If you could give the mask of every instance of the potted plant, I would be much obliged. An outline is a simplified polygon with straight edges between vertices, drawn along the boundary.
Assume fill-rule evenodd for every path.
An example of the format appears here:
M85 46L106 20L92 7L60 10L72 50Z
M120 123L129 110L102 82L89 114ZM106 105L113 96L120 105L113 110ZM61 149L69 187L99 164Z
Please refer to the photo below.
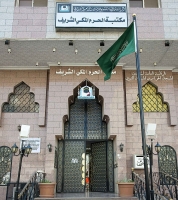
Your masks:
M39 183L38 183L40 191L40 197L48 197L46 198L54 197L55 189L55 187L56 183L54 183L46 179L44 179Z
M123 178L125 179L123 179L118 182L119 196L122 197L133 197L134 191L134 181L131 179Z

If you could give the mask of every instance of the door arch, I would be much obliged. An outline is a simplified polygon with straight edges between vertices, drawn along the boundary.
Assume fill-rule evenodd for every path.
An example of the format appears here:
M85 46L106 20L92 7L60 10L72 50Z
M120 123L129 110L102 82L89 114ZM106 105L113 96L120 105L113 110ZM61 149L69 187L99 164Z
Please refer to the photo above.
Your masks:
M107 131L107 123L109 119L106 115L102 119L102 97L98 94L95 99L78 99L76 95L74 99L72 95L68 100L73 103L69 107L69 117L67 116L64 117L64 140L59 141L58 152L57 182L57 192L84 192L86 188L86 152L90 157L90 183L89 190L97 192L114 192L114 176L113 153L113 144L111 140L108 140ZM90 148L87 146L90 145Z

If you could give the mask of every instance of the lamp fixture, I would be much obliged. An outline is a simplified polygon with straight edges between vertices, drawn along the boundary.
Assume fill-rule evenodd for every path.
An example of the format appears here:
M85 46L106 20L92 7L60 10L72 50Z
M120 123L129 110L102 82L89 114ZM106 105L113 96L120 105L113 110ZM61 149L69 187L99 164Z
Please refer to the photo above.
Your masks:
M143 50L141 47L139 51L141 54Z
M49 143L47 146L50 153L51 151L52 153L52 144Z
M124 144L121 143L119 146L120 147L120 151L123 152Z
M155 146L155 150L158 154L159 153L161 149L161 145L157 142L157 144Z
M95 65L98 65L97 61L96 63L95 61Z
M78 49L75 49L75 54L78 54Z
M37 61L36 64L37 67L39 65Z
M165 40L165 46L170 46L170 44L169 40Z
M8 48L8 53L11 53L11 48Z
M10 44L10 40L5 40L5 45L9 45Z
M24 140L22 140L21 149L19 149L19 152L20 153L16 154L18 150L18 145L17 147L16 142L11 148L11 150L14 155L15 156L19 156L20 154L19 165L18 174L16 187L14 199L17 200L18 200L19 188L20 175L21 173L22 160L24 156L29 157L27 156L31 153L32 149L29 143L28 146L23 145Z
M56 48L53 48L53 52L56 52Z
M152 64L155 66L157 66L157 63L155 62Z
M71 39L69 42L69 46L73 46L73 41Z
M17 153L18 149L18 147L15 142L14 144L11 148L12 153L15 153L13 154Z
M21 125L19 125L17 126L19 133L21 130Z
M104 41L101 41L100 44L100 46L105 46L105 45Z
M57 63L59 66L61 64L59 60Z
M98 54L101 54L102 49L101 51L100 47L98 50Z

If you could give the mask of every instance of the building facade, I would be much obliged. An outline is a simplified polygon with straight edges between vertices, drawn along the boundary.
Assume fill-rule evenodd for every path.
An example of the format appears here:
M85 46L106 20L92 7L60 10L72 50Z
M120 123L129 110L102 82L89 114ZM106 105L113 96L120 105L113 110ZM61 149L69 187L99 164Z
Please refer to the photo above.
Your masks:
M138 96L138 91L135 58L134 54L123 57L114 69L110 80L104 82L104 74L96 62L99 57L118 39L132 21L132 14L136 13L138 32L138 43L140 51L140 60L145 124L156 123L156 137L154 144L158 141L162 145L171 145L176 151L178 142L177 136L178 132L177 124L178 116L177 108L178 92L178 3L173 0L133 0L113 1L107 0L83 2L76 0L74 4L93 7L119 5L125 6L125 14L126 26L119 25L99 27L103 20L98 13L96 15L89 13L87 19L82 18L83 14L78 15L82 20L75 20L75 24L83 24L79 27L71 27L69 23L74 23L74 15L69 19L64 18L67 7L74 2L59 2L52 0L45 1L37 0L32 1L16 0L0 0L0 56L0 102L1 106L0 123L0 146L11 146L15 143L20 147L19 125L26 125L30 126L29 138L36 138L40 145L37 151L22 159L21 181L27 181L34 171L42 170L47 174L47 178L57 183L57 192L84 192L86 185L86 176L90 177L90 191L117 192L117 181L131 174L131 169L134 165L133 161L134 155L142 155L142 142ZM78 99L80 89L87 86L93 89L94 99ZM14 183L17 177L19 158L13 157L11 179ZM57 18L58 4L63 5L63 14L61 18ZM158 169L157 158L154 157L154 171ZM110 15L105 15L105 25L109 20ZM47 145L52 143L52 151L49 151ZM90 19L92 25L83 25ZM111 25L119 21L118 17ZM123 145L123 151L119 148ZM148 145L151 140L147 139Z

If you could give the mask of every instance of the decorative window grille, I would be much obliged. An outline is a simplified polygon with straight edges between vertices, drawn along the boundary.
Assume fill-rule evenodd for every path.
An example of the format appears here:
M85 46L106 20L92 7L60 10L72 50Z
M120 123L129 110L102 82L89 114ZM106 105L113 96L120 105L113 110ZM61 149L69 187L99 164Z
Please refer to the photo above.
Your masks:
M153 86L153 85L148 82L142 88L142 94L143 106L144 112L167 112L169 111L168 107L168 103L167 103L163 101L163 97L161 93L157 92L157 88ZM133 106L133 112L140 112L139 99L137 96L137 101L133 103L132 108Z
M34 94L30 92L30 87L23 82L21 83L15 87L14 92L15 93L11 93L9 96L8 102L5 102L2 107L2 112L6 112L25 113L34 113L39 112L39 104L35 102L35 96Z

